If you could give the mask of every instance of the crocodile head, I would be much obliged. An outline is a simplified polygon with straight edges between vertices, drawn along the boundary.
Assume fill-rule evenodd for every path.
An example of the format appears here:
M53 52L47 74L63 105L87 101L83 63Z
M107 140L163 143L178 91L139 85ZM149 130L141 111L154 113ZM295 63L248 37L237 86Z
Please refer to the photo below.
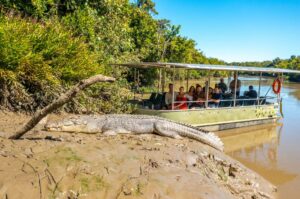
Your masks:
M101 132L102 127L104 123L104 119L100 119L95 117L88 116L90 117L84 116L73 116L62 120L53 122L49 122L45 125L45 129L48 131L54 131L73 132L77 132L94 133Z

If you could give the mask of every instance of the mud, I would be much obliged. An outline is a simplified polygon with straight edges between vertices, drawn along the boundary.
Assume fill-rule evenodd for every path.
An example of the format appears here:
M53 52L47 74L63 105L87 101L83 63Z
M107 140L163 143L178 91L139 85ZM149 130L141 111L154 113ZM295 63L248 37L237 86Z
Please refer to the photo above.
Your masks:
M100 134L88 135L81 133L77 134L63 133L49 133L36 128L21 140L10 140L0 137L0 198L20 198L153 198L198 198L202 199L257 198L276 198L276 188L269 182L226 155L196 141L187 139L179 140L153 135L122 135L107 137ZM30 116L8 112L0 112L0 132L11 133L23 124ZM53 120L64 116L58 115L51 115L48 119Z

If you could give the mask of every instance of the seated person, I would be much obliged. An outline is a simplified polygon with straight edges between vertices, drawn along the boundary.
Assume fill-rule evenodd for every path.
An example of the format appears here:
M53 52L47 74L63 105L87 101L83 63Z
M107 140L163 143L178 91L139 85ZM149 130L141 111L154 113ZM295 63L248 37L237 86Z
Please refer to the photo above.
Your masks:
M144 101L144 106L147 107L152 108L152 107L155 102L156 96L157 98L157 93L151 93L151 95L149 99Z
M199 86L197 86L195 91L194 98L195 99L201 98L205 98L205 87L202 88L199 84Z
M184 87L180 87L179 92L176 98L176 102L177 101L174 105L174 109L178 109L183 110L188 109L187 101L187 97L184 91Z
M214 90L212 87L209 87L209 95L213 95L212 94Z
M219 87L218 84L216 84L214 89L213 90L211 98L213 103L218 104L220 102L222 95L222 91Z
M255 100L258 96L257 92L255 91L253 86L251 84L249 87L249 91L246 91L244 94L245 97L251 98L255 98Z
M240 95L241 82L238 78L238 77L237 73L234 73L234 79L231 81L229 86L232 94L234 95L235 92L236 94L237 99ZM237 85L235 85L235 81L237 84ZM236 88L234 87L236 86Z
M218 85L219 89L221 89L222 93L225 93L227 90L228 89L226 84L224 83L224 79L222 78L221 77L220 82Z
M172 109L172 102L175 101L176 97L177 97L177 93L175 91L174 94L174 100L172 100L173 92L173 84L169 84L169 90L165 95L165 104L167 108L168 109Z
M193 101L194 93L195 95L195 90L196 90L194 86L191 86L188 93L186 94L186 98L187 97L189 101Z
M193 103L194 102L192 102L194 98L195 90L196 90L194 86L191 86L188 93L186 93L186 96L189 102L188 105L189 108L192 107Z
M206 99L206 87L203 87L202 92L201 92L196 96L195 101L197 101L196 103L196 107L197 105L203 107L205 105ZM212 90L214 89L210 88L209 89L208 96L208 100L211 100L212 94Z
M205 102L204 97L205 99L205 93L203 91L202 87L199 85L197 85L196 88L193 98L194 101L198 101L195 103L194 102L194 106L202 106L203 104L203 99Z

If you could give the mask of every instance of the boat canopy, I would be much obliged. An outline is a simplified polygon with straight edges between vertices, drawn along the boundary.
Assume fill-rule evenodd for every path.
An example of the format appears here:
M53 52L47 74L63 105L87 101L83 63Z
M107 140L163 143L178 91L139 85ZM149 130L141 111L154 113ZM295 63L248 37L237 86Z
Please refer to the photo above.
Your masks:
M139 68L179 68L186 69L201 70L222 71L232 71L253 72L274 73L299 73L300 75L300 70L294 70L278 68L264 67L254 67L246 66L226 65L219 65L199 64L175 63L152 62L141 62L139 63L133 63L115 64L111 64L113 65L130 67Z

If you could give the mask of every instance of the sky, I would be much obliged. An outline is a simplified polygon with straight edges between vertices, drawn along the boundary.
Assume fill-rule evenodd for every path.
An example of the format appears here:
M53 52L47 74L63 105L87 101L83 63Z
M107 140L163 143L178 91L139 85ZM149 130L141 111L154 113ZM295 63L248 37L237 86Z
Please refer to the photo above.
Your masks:
M255 61L272 60L277 57L284 58L288 58L292 55L300 55L300 0L153 0L156 5L156 10L160 13L154 18L165 18L171 20L171 24L181 25L181 35L192 39L197 42L197 48L204 52L205 56L218 58L228 62L239 61Z

